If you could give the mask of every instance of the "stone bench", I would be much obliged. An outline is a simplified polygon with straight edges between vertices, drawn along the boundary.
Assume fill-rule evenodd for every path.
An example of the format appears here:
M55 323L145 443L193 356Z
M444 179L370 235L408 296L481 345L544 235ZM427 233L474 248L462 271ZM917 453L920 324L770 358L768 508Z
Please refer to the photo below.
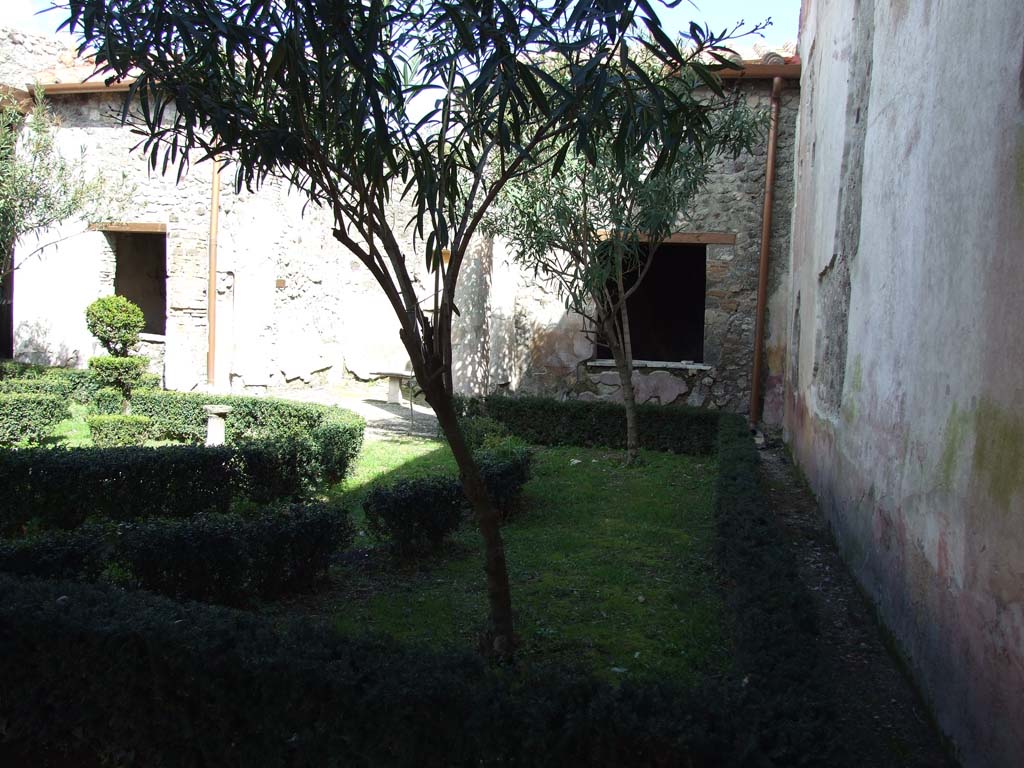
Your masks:
M387 401L390 404L403 404L403 400L401 390L401 384L405 381L415 378L414 374L407 372L383 371L385 372L370 372L371 376L388 378L389 386Z

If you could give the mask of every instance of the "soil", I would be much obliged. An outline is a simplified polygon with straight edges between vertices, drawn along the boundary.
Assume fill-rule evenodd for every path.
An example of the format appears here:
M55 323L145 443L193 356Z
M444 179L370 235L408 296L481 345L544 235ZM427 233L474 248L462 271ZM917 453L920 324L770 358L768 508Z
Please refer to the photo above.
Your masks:
M922 699L878 621L873 606L860 589L842 559L831 532L811 492L780 441L770 439L760 454L769 498L796 557L801 578L814 597L820 621L822 653L831 671L837 708L840 753L850 758L847 763L863 768L952 768L956 766Z

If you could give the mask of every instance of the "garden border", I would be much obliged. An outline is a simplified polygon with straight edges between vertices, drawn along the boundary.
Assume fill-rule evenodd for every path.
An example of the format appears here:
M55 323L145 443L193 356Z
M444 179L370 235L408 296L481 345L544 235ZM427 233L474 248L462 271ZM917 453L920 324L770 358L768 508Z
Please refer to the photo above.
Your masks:
M565 669L526 670L524 678L506 670L488 670L479 659L463 654L434 654L385 642L340 638L321 627L298 621L278 635L268 620L231 611L84 585L0 578L7 600L0 607L0 679L8 682L0 713L8 721L7 750L43 743L102 755L131 754L148 764L295 765L468 765L486 762L513 765L750 765L835 763L829 701L818 654L813 604L799 580L780 530L767 507L758 472L758 456L742 418L718 414L719 473L715 501L718 558L732 589L727 599L736 617L738 680L708 681L687 692L663 686L607 685ZM228 721L235 739L223 738Z

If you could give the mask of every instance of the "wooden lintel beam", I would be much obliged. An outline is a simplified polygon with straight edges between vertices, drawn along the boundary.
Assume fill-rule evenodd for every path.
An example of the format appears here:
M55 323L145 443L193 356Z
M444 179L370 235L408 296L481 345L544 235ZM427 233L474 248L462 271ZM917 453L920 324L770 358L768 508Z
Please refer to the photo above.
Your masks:
M98 222L89 225L89 230L116 233L157 234L166 234L167 230L167 225L163 223L139 222Z
M777 77L799 81L801 74L801 64L744 64L743 69L738 70L726 69L720 70L716 73L723 79L764 79L771 80Z
M132 83L127 81L118 82L108 85L102 81L42 84L38 86L46 97L111 93L123 93L128 91Z
M700 231L696 232L676 232L664 239L663 243L676 244L711 244L734 245L736 241L736 234L727 232ZM600 229L597 233L598 237L603 238L608 236L608 232ZM651 239L642 233L639 237L639 242L647 242Z
M708 244L735 245L737 236L733 233L723 232L680 232L671 234L664 242L674 244Z

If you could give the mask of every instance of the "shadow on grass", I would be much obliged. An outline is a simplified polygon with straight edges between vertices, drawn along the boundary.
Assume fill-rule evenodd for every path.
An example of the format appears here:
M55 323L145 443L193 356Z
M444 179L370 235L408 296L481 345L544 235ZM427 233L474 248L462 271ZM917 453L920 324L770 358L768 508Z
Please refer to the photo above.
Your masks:
M525 488L521 512L503 528L516 621L521 640L519 659L525 663L555 661L583 664L604 679L672 679L685 685L729 667L732 650L728 622L714 579L712 502L716 460L647 452L641 468L622 467L620 450L547 448L536 453L533 477ZM482 551L478 533L471 520L439 551L409 562L397 561L366 534L361 504L372 484L441 473L453 476L458 472L446 444L434 441L409 439L367 443L351 477L332 494L351 510L360 535L332 572L333 589L319 596L315 612L332 620L344 633L380 632L405 642L466 649L475 647L488 613Z

